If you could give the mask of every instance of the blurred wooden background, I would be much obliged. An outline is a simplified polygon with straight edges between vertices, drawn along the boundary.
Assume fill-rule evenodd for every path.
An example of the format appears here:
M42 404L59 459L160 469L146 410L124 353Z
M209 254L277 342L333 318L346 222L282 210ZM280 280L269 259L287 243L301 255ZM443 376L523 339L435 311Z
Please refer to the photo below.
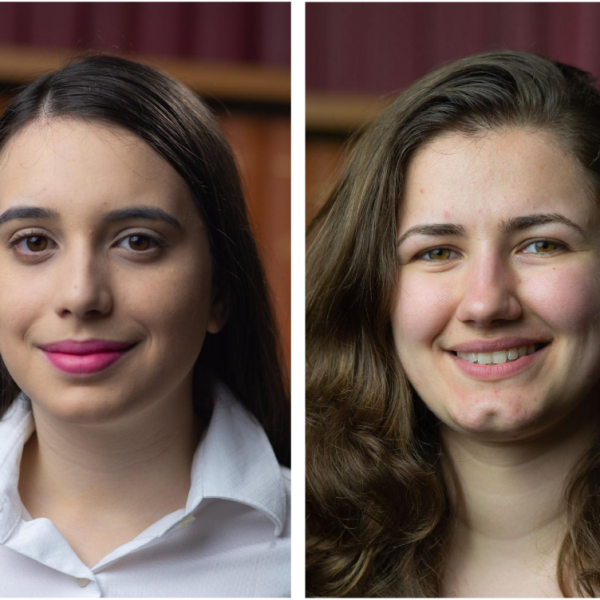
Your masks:
M290 255L290 7L289 3L253 3L122 2L116 3L84 2L78 3L0 2L0 109L4 106L18 86L62 65L71 56L91 50L116 54L158 67L187 85L208 103L217 115L236 156L244 180L250 214L274 298L285 358L289 368L290 352L290 296L291 292Z
M369 122L404 89L432 69L461 57L490 50L507 49L533 52L581 68L600 77L600 4L573 2L518 2L514 3L474 2L462 3L416 2L359 3L306 3L306 116L307 124L306 165L307 219L312 216L327 195L341 168L347 141L351 135Z

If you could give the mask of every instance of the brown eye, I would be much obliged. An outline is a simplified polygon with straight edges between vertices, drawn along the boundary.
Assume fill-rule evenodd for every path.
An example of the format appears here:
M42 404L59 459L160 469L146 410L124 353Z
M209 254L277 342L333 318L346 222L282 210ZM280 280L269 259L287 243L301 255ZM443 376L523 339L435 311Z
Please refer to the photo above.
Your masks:
M142 251L147 250L150 246L150 240L147 236L137 235L129 236L129 245L131 249L138 251Z
M46 249L48 244L47 238L40 236L28 236L26 242L27 248L33 252L40 252Z

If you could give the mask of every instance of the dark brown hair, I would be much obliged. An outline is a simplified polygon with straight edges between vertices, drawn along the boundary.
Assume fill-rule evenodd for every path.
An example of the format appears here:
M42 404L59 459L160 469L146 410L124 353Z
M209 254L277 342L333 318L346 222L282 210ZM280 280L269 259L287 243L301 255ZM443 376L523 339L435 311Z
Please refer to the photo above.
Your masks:
M39 119L69 117L124 128L142 139L173 167L188 185L194 204L207 228L215 282L228 303L229 321L218 334L208 334L194 368L194 402L198 414L209 412L210 387L216 377L225 382L264 427L281 463L290 465L289 401L276 328L265 276L248 219L239 175L232 152L211 113L190 90L157 70L126 59L103 55L92 55L74 60L61 69L40 77L17 94L0 119L0 151L26 124ZM3 362L1 368L0 416L5 412L19 390Z
M398 262L396 252L397 221L407 166L415 150L449 130L471 136L518 127L549 132L572 155L582 174L582 181L597 199L600 195L600 96L589 73L527 53L501 51L462 59L432 72L405 91L365 132L354 147L342 177L309 228L307 268L307 593L316 596L414 596L439 597L452 523L452 511L442 467L438 421L418 397L405 376L395 350L390 321L397 283ZM597 442L581 460L567 487L565 501L568 530L561 547L557 577L563 593L594 596L600 589L600 446Z

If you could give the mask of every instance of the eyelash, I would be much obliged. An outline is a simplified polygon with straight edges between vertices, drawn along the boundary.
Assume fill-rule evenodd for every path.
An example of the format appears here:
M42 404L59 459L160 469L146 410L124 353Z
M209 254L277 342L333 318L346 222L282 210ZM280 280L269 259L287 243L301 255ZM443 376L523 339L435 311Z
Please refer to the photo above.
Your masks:
M551 239L540 238L527 242L521 251L522 252L527 248L535 244L547 242L556 246L554 250L547 252L526 252L526 254L548 255L552 255L561 250L568 249L567 245ZM438 246L422 251L415 256L414 260L421 260L425 262L436 263L444 263L457 257L453 257L444 259L426 259L425 256L437 250L447 250L457 255L457 252L445 246Z
M22 251L16 248L20 242L29 239L27 238L38 237L43 238L54 243L49 236L37 231L29 231L10 241L6 245L7 248L12 250L24 257L34 257L43 256L48 249L45 249L38 252L31 251L27 252ZM143 255L148 253L157 248L162 248L166 246L165 242L158 238L142 231L134 231L123 237L119 240L119 244L123 241L137 236L148 239L154 245L150 248L145 250L135 250L131 248L125 249L138 255Z

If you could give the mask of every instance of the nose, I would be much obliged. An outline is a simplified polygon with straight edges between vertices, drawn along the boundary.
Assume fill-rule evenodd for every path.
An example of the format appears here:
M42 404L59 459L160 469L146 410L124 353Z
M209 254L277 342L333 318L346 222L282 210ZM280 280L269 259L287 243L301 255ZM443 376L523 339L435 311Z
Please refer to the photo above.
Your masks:
M462 295L456 314L457 318L462 322L478 327L486 327L501 321L513 321L521 317L523 310L518 294L518 275L511 269L507 259L497 255L493 251L489 250L466 265L467 271L463 286Z
M60 276L57 280L57 286L55 298L55 311L61 317L72 315L81 320L87 320L97 318L108 314L112 311L113 301L107 274L100 261L92 249L82 250L81 249L69 256L65 256L62 262Z

